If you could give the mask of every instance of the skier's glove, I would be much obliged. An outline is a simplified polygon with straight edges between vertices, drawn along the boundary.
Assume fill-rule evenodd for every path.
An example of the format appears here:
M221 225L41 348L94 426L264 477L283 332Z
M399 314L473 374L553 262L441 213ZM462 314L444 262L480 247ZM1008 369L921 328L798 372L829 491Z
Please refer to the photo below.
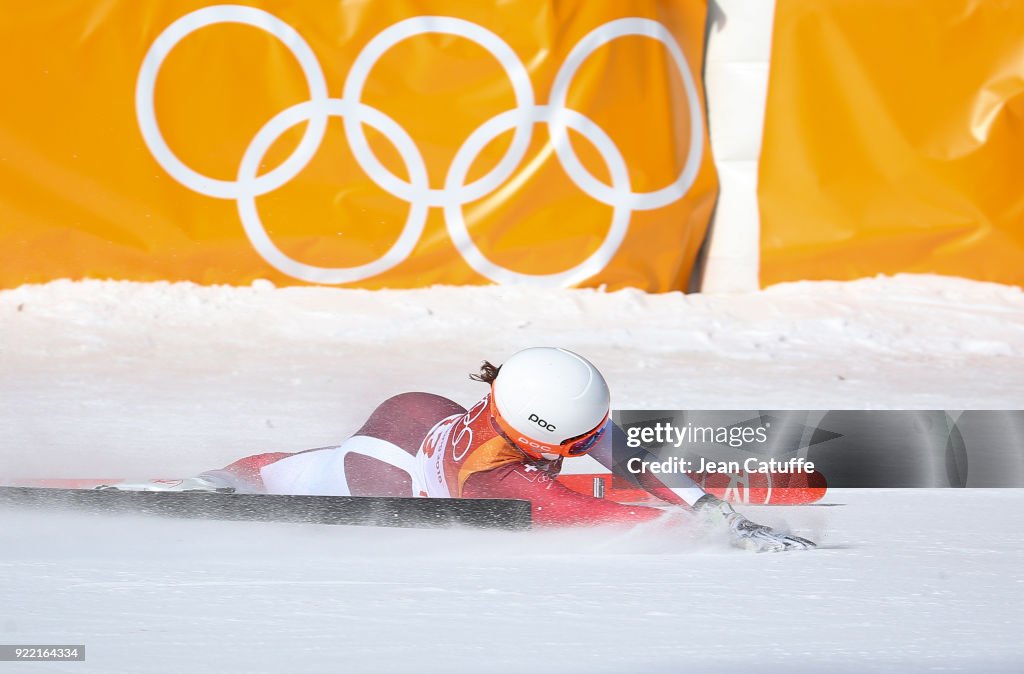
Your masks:
M729 530L730 542L733 546L757 552L774 552L792 550L804 550L816 547L812 541L799 537L775 531L770 527L754 523L735 511L730 504L709 494L700 498L694 505L694 510L706 522L714 526L724 526Z

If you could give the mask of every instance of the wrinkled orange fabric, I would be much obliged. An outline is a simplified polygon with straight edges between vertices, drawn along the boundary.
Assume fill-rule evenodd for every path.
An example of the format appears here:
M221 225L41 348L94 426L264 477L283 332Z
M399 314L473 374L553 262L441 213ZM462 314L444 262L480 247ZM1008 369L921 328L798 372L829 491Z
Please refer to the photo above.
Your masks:
M844 279L900 272L935 273L1024 285L1024 3L989 0L908 0L860 2L777 0L758 193L761 221L761 284L807 279Z

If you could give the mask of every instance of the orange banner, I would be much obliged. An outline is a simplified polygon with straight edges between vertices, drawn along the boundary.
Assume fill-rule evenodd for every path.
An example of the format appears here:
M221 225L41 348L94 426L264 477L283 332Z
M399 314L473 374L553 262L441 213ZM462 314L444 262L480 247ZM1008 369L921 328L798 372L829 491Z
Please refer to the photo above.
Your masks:
M0 16L0 59L7 96L0 110L0 288L67 277L243 284L262 277L283 285L309 282L374 288L499 282L560 286L633 286L657 292L685 287L706 229L717 187L703 116L702 56L707 3L658 1L618 3L541 0L475 4L451 0L215 5L193 1L124 0L112 2L13 3Z
M970 0L894 0L867 2L777 0L758 194L761 219L761 283L808 279L848 279L881 273L927 272L1024 285L1024 3Z

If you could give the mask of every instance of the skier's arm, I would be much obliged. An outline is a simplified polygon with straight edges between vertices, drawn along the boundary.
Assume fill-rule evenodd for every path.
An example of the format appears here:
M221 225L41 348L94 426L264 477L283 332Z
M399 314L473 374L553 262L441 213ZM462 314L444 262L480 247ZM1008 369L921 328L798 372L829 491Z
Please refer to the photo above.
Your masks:
M583 495L567 488L544 472L536 470L526 464L508 464L492 470L476 473L468 478L463 488L462 496L468 498L508 498L529 500L532 506L534 524L553 526L611 524L633 524L656 520L668 516L668 511L657 508L627 505ZM725 528L733 546L760 552L812 548L815 544L805 539L776 531L770 528L753 523L732 509L730 505L711 495L705 495L694 509L702 521Z
M645 460L653 457L652 453L642 446L630 451L616 463L612 447L627 448L626 437L621 428L610 421L612 431L592 450L591 455L614 474L626 479L661 499L672 504L683 505L695 511L702 520L716 526L722 526L728 530L731 542L734 546L761 552L812 548L816 545L807 539L776 531L766 526L756 524L734 510L731 505L706 492L686 475L672 475L675 487L666 486L655 474L646 472L635 474L626 469L629 460L636 457Z
M613 452L613 447L627 448L625 431L609 420L610 430L589 454L615 475L625 479L662 500L674 505L692 507L698 500L706 495L705 491L686 475L673 475L672 479L676 486L672 487L666 485L655 474L648 472L636 474L629 471L626 467L630 459L639 458L645 461L655 458L651 452L642 446L635 449L630 449L628 456L621 456L617 462Z
M533 523L543 525L587 525L636 523L654 520L662 517L667 513L663 509L641 506L628 506L612 501L588 496L569 489L546 473L535 469L527 464L508 464L492 470L476 473L468 478L463 488L462 496L469 498L502 498L523 499L532 502Z

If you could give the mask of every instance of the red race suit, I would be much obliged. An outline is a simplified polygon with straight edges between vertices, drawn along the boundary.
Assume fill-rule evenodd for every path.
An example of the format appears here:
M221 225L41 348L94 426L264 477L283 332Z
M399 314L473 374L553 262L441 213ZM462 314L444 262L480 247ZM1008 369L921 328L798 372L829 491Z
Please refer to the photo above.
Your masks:
M489 394L467 410L442 397L424 393L408 393L391 398L378 407L359 431L340 445L294 453L270 453L247 457L209 475L228 481L240 491L264 493L375 496L413 496L443 498L501 498L530 500L535 523L541 525L582 525L639 523L664 517L665 508L624 504L575 492L556 480L565 459L549 460L532 458L505 440L493 426L489 413ZM590 454L608 469L633 481L669 505L690 506L704 493L697 485L671 489L650 474L626 475L612 462L612 434L621 432L614 424Z

